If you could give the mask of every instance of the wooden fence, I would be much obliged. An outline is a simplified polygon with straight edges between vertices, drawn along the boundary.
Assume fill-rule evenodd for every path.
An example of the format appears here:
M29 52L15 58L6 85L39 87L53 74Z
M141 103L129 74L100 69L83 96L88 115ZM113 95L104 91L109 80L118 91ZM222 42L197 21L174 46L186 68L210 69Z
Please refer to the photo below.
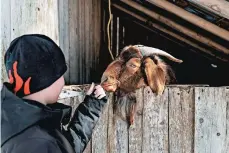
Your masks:
M108 94L109 100L103 112L99 121L94 130L92 138L84 152L85 153L167 153L229 153L229 87L217 87L195 86L181 85L183 86L167 86L162 96L155 96L148 87L136 91L137 101L137 112L135 116L135 121L133 126L128 129L127 124L113 114L113 94ZM61 99L60 97L60 102L70 105L76 108L81 101L82 103L84 96L84 90L80 90L78 91L70 91L73 93L65 93Z

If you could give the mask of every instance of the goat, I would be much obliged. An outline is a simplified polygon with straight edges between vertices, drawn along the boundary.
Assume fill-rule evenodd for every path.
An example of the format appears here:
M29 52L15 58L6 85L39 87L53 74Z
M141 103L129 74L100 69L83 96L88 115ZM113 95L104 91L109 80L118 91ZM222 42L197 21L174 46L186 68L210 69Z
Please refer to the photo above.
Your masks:
M117 99L115 105L115 112L121 117L125 120L128 120L130 126L132 125L134 120L135 106L136 102L136 98L133 94L135 90L146 86L150 86L151 90L158 95L161 95L163 92L166 84L168 84L172 81L175 80L175 76L170 66L160 59L159 56L164 56L173 61L178 63L182 63L183 61L174 57L171 55L163 51L156 48L149 47L141 45L131 45L124 47L120 54L118 58L117 58L111 63L108 66L104 72L101 79L101 85L105 91L110 92L115 92Z

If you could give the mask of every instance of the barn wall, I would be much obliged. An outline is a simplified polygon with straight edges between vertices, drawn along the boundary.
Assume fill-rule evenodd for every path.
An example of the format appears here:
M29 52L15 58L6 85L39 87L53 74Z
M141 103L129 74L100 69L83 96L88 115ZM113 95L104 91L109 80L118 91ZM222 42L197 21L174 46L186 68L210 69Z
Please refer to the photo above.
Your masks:
M66 83L75 84L88 83L99 80L98 67L99 60L101 19L100 20L101 12L101 0L39 0L35 1L29 0L15 0L7 1L1 0L2 13L1 28L1 61L2 68L1 69L1 81L6 81L7 79L4 67L3 60L4 54L10 43L13 39L21 35L31 33L38 33L47 35L53 39L63 50L65 55L67 64L69 69L65 75Z
M44 34L50 37L58 44L59 44L58 20L58 6L56 0L38 0L34 1L30 0L1 0L1 37L0 41L1 61L1 81L6 81L7 79L5 70L3 62L4 54L10 43L13 39L24 34L35 33Z
M137 106L134 123L128 130L127 123L116 116L113 111L114 98L112 94L108 95L108 103L104 109L98 123L93 132L92 138L84 153L150 153L222 153L228 153L229 145L229 100L229 87L221 87L189 86L184 85L180 86L170 86L166 88L162 96L156 96L152 92L149 87L142 89L136 90ZM59 101L68 105L73 106L74 110L83 101L85 90L80 91L77 87L78 95L66 98L62 97Z
M60 47L63 49L69 69L65 75L66 82L69 84L76 84L89 83L92 81L98 80L98 75L97 75L99 60L100 40L101 18L100 20L101 12L101 0L60 0L58 5L59 9L59 25L60 43Z

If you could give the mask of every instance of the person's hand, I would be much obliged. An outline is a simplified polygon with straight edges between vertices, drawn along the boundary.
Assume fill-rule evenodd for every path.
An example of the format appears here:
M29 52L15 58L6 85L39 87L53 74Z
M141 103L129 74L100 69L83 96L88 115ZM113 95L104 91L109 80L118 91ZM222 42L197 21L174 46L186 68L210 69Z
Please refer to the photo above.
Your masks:
M94 93L94 97L99 98L97 99L101 99L106 96L104 89L99 85L95 86L95 85L96 84L92 83L89 89L86 94L87 95L92 95L90 94Z

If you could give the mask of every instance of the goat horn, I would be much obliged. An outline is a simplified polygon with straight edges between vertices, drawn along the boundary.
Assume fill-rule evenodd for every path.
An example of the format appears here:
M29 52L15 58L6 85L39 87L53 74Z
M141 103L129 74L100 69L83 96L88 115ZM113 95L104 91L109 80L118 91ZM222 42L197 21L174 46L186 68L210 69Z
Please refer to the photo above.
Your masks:
M140 51L143 56L155 55L159 55L164 56L173 61L178 63L182 63L183 61L174 57L166 52L156 48L144 46L136 45L136 46Z

